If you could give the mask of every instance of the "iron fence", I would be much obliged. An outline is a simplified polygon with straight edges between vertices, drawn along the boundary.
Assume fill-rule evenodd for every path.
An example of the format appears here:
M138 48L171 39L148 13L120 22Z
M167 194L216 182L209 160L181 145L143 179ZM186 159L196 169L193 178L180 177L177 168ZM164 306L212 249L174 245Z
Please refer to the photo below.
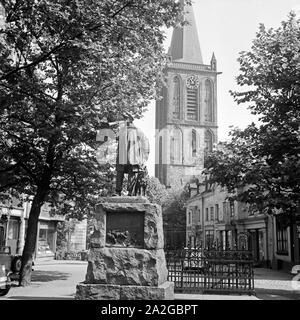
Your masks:
M250 294L254 294L254 282L253 257L251 251L237 250L198 249L185 248L180 250L165 250L168 273L168 280L174 282L176 292L187 293L219 293Z

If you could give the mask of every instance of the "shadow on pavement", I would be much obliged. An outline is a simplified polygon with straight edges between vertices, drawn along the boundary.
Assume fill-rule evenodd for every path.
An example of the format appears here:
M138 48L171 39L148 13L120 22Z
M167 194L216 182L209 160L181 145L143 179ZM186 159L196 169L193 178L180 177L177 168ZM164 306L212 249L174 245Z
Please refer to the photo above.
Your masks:
M290 280L294 277L290 273L282 271L280 271L269 269L259 268L255 268L254 271L254 278L258 280L282 280L287 281L285 280Z
M255 288L256 295L259 299L266 300L299 300L300 298L300 292L296 292L285 290L267 289L263 289L257 288L256 290Z
M35 270L37 271L33 271L32 274L31 281L34 282L46 282L58 280L67 280L70 275L69 273L60 272L56 271L44 271Z
M38 297L32 296L13 296L5 298L8 300L74 300L74 297L44 297L36 296Z
M61 265L71 265L76 266L87 265L88 262L86 261L77 261L65 262L61 262L61 260L57 260L60 262L56 262L58 263L52 261L50 262L42 262L36 263L36 265L37 267L42 266L49 265L53 266L56 265L54 266ZM66 261L65 259L64 261Z

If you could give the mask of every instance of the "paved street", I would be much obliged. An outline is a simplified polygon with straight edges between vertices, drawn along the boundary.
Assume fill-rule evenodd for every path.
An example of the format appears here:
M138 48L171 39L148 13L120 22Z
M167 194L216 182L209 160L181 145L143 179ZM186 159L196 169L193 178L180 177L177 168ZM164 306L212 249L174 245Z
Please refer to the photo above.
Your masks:
M10 291L6 297L1 297L0 300L39 299L50 299L69 300L74 299L76 284L83 281L86 273L87 263L80 261L55 261L41 261L36 263L32 277L32 283L30 287L12 287ZM300 291L296 292L292 287L291 282L293 276L287 273L268 269L259 268L255 270L255 284L256 296L251 296L243 295L239 296L221 295L198 295L176 294L176 299L181 299L186 300L190 299L195 300L256 300L260 299L267 300L300 300Z

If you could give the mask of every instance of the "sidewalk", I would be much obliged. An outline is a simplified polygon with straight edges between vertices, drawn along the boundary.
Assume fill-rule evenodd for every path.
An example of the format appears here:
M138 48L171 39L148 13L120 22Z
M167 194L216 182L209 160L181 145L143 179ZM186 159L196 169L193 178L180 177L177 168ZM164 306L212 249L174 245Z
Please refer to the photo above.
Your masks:
M300 290L295 290L292 285L292 280L294 275L287 273L287 272L261 268L257 268L255 271L255 278L254 285L257 296L262 299L273 300L300 300Z
M293 275L286 272L274 270L263 268L256 268L254 271L255 280L254 278L254 286L256 295L249 296L247 295L216 295L178 294L176 295L176 299L209 300L300 300L300 290L297 291L293 289L292 284Z
M199 294L175 294L175 300L261 300L257 297L252 295L253 296L245 295L211 295L207 294L203 295Z
M54 260L36 261L32 275L32 281L30 287L17 287L19 286L12 287L6 297L0 297L0 300L4 299L9 300L28 300L26 299L35 300L57 300L55 299L64 300L73 300L76 290L76 285L80 282L84 281L87 267L87 262L84 261Z
M75 295L76 285L84 280L87 267L87 262L81 261L68 261L50 260L48 261L38 261L34 267L31 286L27 287L12 287L8 295L4 297L0 297L0 300L58 300L73 300ZM175 294L175 300L300 300L300 291L293 290L291 283L293 275L280 271L276 271L268 269L257 268L255 271L255 288L256 296L242 295L212 295L190 294Z

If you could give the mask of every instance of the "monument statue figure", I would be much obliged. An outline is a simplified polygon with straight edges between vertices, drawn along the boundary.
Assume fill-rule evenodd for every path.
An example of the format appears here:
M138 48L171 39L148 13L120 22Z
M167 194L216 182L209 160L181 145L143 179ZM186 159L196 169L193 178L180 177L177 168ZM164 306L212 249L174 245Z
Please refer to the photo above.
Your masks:
M174 283L168 280L168 272L164 250L163 222L161 206L150 202L146 197L135 196L145 192L147 181L147 171L145 163L149 155L149 142L143 131L133 125L133 117L126 115L123 122L107 123L101 124L102 131L98 131L96 140L102 142L96 154L97 160L100 164L110 164L116 162L117 175L116 184L116 193L120 195L123 188L124 175L128 173L128 180L127 189L130 196L112 197L101 197L94 211L94 231L90 238L90 246L88 254L88 263L85 281L77 284L75 300L174 300ZM111 144L118 144L117 152L108 151ZM116 155L115 161L111 161L112 154ZM113 126L119 130L112 133L109 128L113 131Z
M124 174L128 174L127 192L129 196L133 195L134 196L141 193L141 187L146 174L146 168L145 163L148 159L150 150L149 141L145 134L133 124L133 118L129 115L125 116L126 121L120 128L118 138L118 148L116 166L117 175L116 182L116 193L120 196L123 188Z
M118 143L116 161L116 194L121 195L123 189L124 179L124 175L128 174L127 190L129 196L145 195L146 188L147 184L146 183L147 169L145 164L149 157L150 149L149 140L143 132L133 124L133 117L126 113L123 117L123 121L108 123L104 123L103 128L97 134L97 141L106 142L109 138L111 139L112 135L116 135L116 139ZM117 127L117 132L112 130Z

